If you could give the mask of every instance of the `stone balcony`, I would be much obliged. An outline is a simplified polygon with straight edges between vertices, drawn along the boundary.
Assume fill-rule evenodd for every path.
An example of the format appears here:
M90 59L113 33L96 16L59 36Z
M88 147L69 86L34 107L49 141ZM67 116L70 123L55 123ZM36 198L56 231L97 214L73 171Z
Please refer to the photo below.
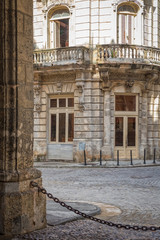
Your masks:
M155 48L137 45L119 44L109 44L107 45L101 45L97 46L97 62L98 64L102 63L113 62L119 62L134 63L138 63L153 64L160 65L160 50L159 48Z
M61 48L51 49L39 50L35 50L33 56L33 62L35 66L51 66L58 65L71 64L80 63L78 64L89 63L90 61L90 52L89 48L83 47L83 46L81 47L71 47Z
M120 44L108 44L106 45L98 45L95 49L91 49L86 47L71 47L51 49L39 50L35 50L33 56L33 60L34 66L48 66L72 64L79 64L94 63L101 64L115 62L124 63L122 62L131 63L142 63L149 64L160 65L160 48L155 48L143 46L136 45Z

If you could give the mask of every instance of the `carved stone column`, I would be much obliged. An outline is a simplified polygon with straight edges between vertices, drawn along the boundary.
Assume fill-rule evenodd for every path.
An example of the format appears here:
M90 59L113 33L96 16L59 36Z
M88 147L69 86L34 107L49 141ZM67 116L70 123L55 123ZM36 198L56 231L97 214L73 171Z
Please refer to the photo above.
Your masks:
M33 0L2 0L0 3L0 58L0 140L0 239L14 235L28 232L45 227L46 223L45 212L45 198L34 189L31 189L30 184L31 180L35 180L41 185L41 172L33 168L33 65L32 61L33 51L33 38L32 31L33 17L32 19L33 4Z

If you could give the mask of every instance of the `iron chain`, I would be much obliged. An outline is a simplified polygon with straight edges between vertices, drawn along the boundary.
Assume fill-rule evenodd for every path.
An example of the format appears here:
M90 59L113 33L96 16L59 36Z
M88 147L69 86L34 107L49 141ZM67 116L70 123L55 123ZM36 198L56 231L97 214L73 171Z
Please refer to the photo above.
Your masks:
M86 214L68 205L64 202L59 200L59 199L55 197L50 193L47 192L46 189L42 188L38 185L38 183L31 181L31 187L39 189L38 190L38 191L46 195L47 195L47 197L51 199L55 202L60 204L61 206L66 208L70 211L74 212L74 213L79 215L87 219L97 222L101 224L105 224L111 227L115 227L120 229L123 228L127 230L132 229L138 231L138 230L147 231L155 231L160 230L160 227L154 226L149 226L151 227L145 226L139 226L133 225L133 226L128 224L128 225L116 223L111 222L94 217Z

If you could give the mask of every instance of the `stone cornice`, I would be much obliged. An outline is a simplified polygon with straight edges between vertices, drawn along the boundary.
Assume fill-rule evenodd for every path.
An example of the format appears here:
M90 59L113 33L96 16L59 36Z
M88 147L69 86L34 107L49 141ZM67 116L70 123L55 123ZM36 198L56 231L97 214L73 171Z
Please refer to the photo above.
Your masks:
M133 64L100 64L99 67L100 76L102 83L102 89L105 90L109 90L109 91L115 87L120 85L124 85L126 87L126 91L130 91L133 86L133 85L138 84L142 90L143 91L147 91L151 88L151 84L152 85L159 82L160 80L160 69L158 66Z

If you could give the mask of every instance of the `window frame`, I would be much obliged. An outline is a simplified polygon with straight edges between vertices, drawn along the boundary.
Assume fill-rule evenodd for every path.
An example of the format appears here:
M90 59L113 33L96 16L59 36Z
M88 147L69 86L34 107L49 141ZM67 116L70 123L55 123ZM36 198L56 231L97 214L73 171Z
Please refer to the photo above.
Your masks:
M116 93L114 96L114 108L115 116L125 115L123 114L126 113L124 114L128 116L135 115L133 116L138 116L138 96L137 94L127 93ZM119 96L117 95L126 96L135 96L136 98L136 110L134 111L116 111L116 96Z
M56 17L54 18L53 16L55 11L56 13L57 9L54 9L52 14L50 18L48 19L49 21L49 44L50 48L60 48L62 47L58 46L60 43L60 36L58 32L60 31L60 25L58 29L58 24L56 23L57 19L58 21L68 19L68 45L69 47L70 31L70 12L68 8L63 8L63 7L57 10L64 10L68 11L69 15L68 16Z
M118 44L131 44L129 45L135 44L136 35L135 31L136 21L136 17L138 16L139 6L135 3L128 2L124 2L124 3L118 5L117 10L117 40ZM130 6L134 11L135 12L129 11L124 11L120 10L121 7L125 7L123 6ZM122 21L124 22L125 20L125 23L122 23Z
M68 100L69 98L73 98L74 100L74 96L68 95L69 96L63 95L59 95L61 96L51 96L49 99L49 129L48 140L50 144L73 144L73 141L68 141L68 137L69 119L69 114L73 114L74 116L74 106L72 107L68 107ZM59 114L61 113L65 113L65 142L59 142ZM54 114L56 115L56 141L51 141L51 115ZM59 107L59 99L66 99L66 107ZM57 107L54 107L56 108L50 106L51 99L57 99ZM74 125L73 126L74 128ZM73 137L74 139L74 136Z

